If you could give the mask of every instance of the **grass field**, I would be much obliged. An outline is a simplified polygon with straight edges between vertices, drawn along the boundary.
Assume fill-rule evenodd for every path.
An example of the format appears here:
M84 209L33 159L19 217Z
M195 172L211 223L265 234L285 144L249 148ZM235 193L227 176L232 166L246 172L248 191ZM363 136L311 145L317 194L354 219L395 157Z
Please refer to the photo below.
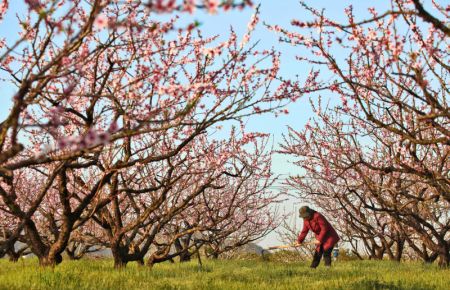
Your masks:
M155 265L152 269L131 264L124 270L113 270L111 260L94 260L66 261L54 269L42 269L37 266L37 260L31 259L23 260L13 264L6 260L0 258L0 289L93 289L97 290L110 289L272 289L450 289L450 270L441 270L432 265L423 265L419 263L405 263L399 264L386 261L361 261L336 262L331 269L324 268L321 264L318 269L311 270L306 263L294 263L286 264L254 260L246 261L233 261L227 260L205 261L203 267L199 268L195 262L171 264L167 263Z

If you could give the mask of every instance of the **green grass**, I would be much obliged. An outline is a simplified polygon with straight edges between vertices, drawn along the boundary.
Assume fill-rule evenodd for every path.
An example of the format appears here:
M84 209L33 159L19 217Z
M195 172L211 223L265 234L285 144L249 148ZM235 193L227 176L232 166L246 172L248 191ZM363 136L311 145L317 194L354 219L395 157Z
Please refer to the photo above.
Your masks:
M351 261L335 263L330 270L321 266L314 270L309 269L305 262L285 264L274 262L267 262L256 260L245 261L227 260L205 261L203 267L199 268L195 262L170 264L170 263L157 264L151 270L146 267L140 267L134 264L129 264L127 268L122 270L113 270L111 260L95 260L65 261L54 269L45 269L37 267L37 260L31 259L23 260L13 264L6 260L0 258L0 289L93 289L97 290L108 289L239 289L257 290L262 289L419 289L450 289L450 270L441 270L433 265L423 265L419 263L405 263L399 264L386 261Z

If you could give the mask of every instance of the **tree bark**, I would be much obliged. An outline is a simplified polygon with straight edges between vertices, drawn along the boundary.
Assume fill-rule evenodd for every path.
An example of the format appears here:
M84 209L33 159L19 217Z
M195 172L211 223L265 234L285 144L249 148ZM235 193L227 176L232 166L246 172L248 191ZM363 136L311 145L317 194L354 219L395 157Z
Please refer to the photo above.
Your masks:
M450 266L450 253L448 249L444 249L444 250L439 256L439 258L438 263L439 267L444 268L449 268Z
M112 244L111 247L112 254L114 259L114 268L118 269L125 268L128 262L125 255L124 251L120 245L114 244Z

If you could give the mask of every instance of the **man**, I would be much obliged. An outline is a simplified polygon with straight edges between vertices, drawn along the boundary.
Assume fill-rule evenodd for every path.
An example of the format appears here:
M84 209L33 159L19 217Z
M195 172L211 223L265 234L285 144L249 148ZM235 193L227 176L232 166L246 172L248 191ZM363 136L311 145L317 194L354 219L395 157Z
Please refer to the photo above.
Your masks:
M303 228L297 239L298 244L301 244L310 230L316 235L316 242L317 246L314 255L313 260L310 267L315 268L319 265L322 255L324 256L324 262L327 267L331 266L331 255L333 248L340 239L335 230L325 218L323 215L315 211L307 206L300 207L299 213L300 217L304 219Z

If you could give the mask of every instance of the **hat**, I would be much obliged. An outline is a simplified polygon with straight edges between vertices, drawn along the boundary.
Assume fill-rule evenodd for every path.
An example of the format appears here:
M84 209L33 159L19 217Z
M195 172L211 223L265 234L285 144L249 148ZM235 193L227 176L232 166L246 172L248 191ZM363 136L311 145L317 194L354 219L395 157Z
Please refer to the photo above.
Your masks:
M312 218L313 210L307 206L302 206L299 210L299 214L301 218L308 219Z

